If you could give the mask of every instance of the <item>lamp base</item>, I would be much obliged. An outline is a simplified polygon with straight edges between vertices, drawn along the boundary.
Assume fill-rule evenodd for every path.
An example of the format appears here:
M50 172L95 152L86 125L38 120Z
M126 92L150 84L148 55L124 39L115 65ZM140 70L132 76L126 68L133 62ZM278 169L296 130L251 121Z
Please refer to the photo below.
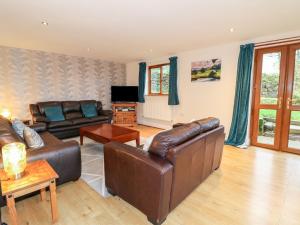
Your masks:
M19 173L9 176L9 179L13 180L17 180L22 178L23 176L24 178L25 172L24 170L23 172Z

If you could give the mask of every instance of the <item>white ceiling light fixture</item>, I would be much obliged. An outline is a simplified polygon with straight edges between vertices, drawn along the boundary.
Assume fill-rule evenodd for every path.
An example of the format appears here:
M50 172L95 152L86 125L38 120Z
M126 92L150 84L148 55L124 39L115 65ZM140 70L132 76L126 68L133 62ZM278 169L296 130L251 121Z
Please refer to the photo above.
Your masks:
M230 28L230 32L233 33L234 32L234 28Z
M44 21L41 22L42 25L47 26L48 26L48 22L44 20Z

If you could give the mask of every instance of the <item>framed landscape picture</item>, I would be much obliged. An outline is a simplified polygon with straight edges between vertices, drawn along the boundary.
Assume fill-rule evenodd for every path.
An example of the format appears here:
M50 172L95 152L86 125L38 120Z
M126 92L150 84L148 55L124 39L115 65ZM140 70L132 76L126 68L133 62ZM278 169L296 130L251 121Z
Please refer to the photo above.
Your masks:
M221 59L213 59L209 60L201 60L203 61L192 62L191 71L191 81L215 81L220 80L221 76Z

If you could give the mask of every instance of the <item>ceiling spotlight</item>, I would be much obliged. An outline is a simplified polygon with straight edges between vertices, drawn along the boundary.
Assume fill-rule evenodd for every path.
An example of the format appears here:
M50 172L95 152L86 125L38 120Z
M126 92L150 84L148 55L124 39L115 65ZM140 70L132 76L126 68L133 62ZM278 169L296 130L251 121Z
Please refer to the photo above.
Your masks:
M41 24L45 26L48 26L48 22L46 21L42 21Z
M149 49L149 52L152 53L153 51L153 49Z
M90 52L90 48L87 48L87 51Z
M234 28L230 28L230 32L233 33L234 32Z

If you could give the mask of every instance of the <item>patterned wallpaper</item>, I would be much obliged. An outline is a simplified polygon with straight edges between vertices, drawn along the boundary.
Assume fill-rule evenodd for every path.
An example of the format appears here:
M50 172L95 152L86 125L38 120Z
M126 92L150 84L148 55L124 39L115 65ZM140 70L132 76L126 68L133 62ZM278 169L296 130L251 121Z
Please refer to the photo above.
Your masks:
M110 89L111 85L125 85L126 81L126 72L125 65L117 63L88 58L31 50L20 49L0 46L0 107L8 107L12 111L12 115L21 119L31 118L29 111L29 104L41 101L58 100L72 100L93 99L102 101L104 108L110 108Z

